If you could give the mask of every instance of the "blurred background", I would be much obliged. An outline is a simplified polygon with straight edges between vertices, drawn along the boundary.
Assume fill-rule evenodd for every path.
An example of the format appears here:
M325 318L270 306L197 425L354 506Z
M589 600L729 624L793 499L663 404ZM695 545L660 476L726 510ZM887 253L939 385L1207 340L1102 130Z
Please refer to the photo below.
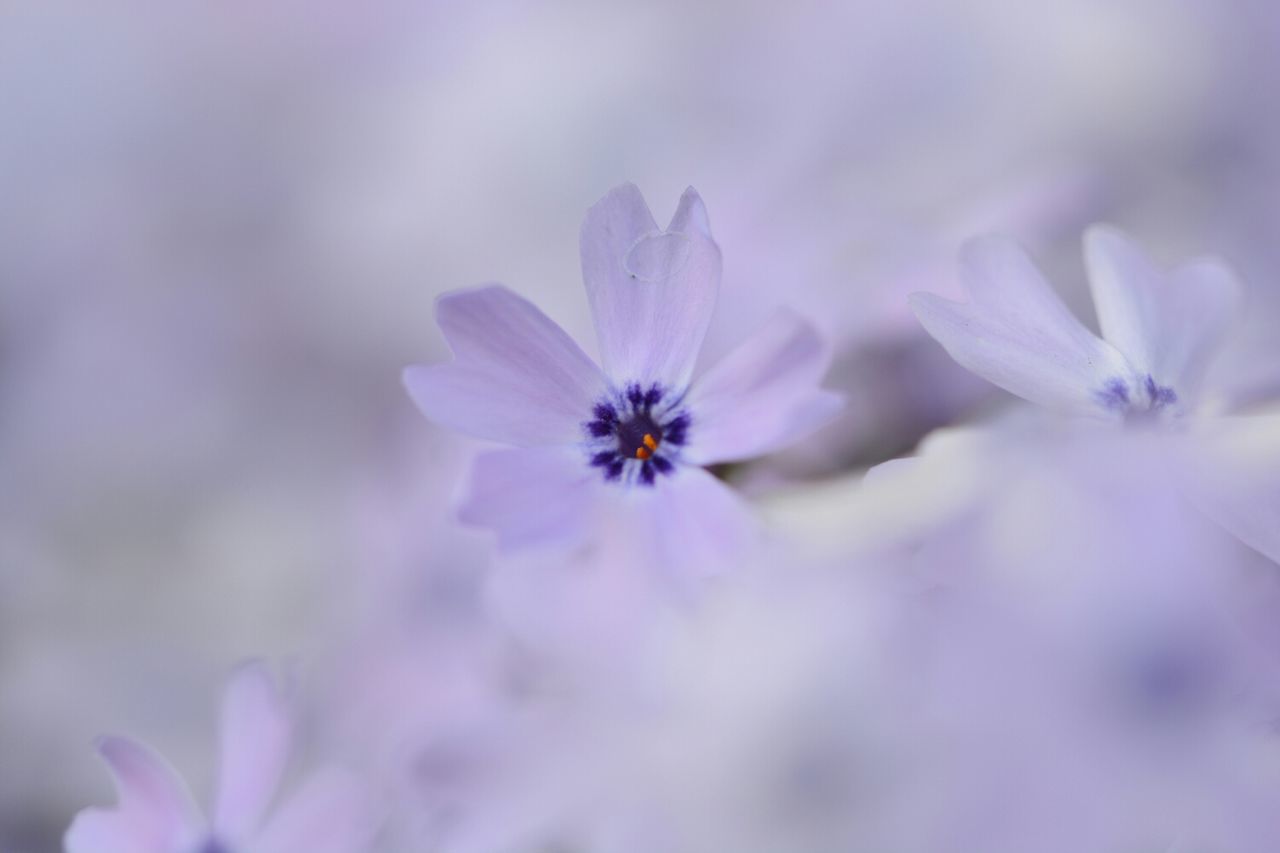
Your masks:
M228 667L251 654L343 670L362 648L418 649L385 666L439 677L480 620L479 585L488 570L488 539L454 527L447 514L472 447L418 417L398 383L403 365L448 357L431 314L439 292L499 280L534 300L586 345L593 339L578 267L577 234L584 209L618 182L636 181L663 222L686 184L702 192L725 258L723 297L705 356L712 359L784 303L812 316L837 343L832 384L851 397L846 415L803 447L734 475L754 493L825 479L908 452L927 432L999 406L999 394L953 365L913 322L903 296L919 288L954 294L953 255L962 239L994 229L1022 239L1074 307L1089 316L1078 246L1083 226L1102 219L1125 227L1165 264L1212 251L1230 259L1250 287L1247 320L1219 365L1221 386L1241 404L1273 396L1280 312L1280 116L1280 15L1267 0L1137 0L793 3L405 2L89 3L13 0L0 4L0 851L52 851L76 808L110 801L109 781L90 745L100 731L136 734L156 745L206 791L217 695Z

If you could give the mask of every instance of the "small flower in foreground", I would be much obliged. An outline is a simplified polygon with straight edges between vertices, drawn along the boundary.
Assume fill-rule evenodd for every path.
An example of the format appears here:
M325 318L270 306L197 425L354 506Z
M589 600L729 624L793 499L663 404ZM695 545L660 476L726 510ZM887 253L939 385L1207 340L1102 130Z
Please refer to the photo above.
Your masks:
M1179 417L1196 407L1202 376L1224 337L1238 304L1239 286L1231 271L1217 259L1198 259L1166 273L1155 268L1139 249L1115 229L1096 225L1085 234L1085 260L1103 338L1094 335L1071 313L1019 247L1008 239L993 237L971 241L961 252L961 276L972 302L959 304L930 293L912 294L911 304L922 325L960 365L1024 399L1070 413L1122 418Z
M518 447L479 456L460 516L465 522L494 529L503 547L581 540L598 509L621 500L630 526L704 556L737 539L750 518L731 491L702 467L768 453L802 438L835 415L841 398L818 387L830 361L830 348L808 322L786 312L695 380L694 367L717 300L721 261L701 198L687 189L667 230L659 228L635 185L617 187L589 210L580 233L583 274L599 343L601 367L534 305L498 285L447 294L438 301L437 320L456 357L452 363L408 367L403 380L416 405L431 419L471 435Z
M301 850L348 853L367 849L376 828L371 807L353 779L333 769L317 773L267 821L262 820L286 766L292 727L282 701L265 666L249 663L234 676L223 698L220 731L219 774L212 820L203 817L186 786L167 761L139 742L117 737L103 737L97 745L115 777L119 803L115 809L88 808L77 815L63 839L66 853L296 853Z

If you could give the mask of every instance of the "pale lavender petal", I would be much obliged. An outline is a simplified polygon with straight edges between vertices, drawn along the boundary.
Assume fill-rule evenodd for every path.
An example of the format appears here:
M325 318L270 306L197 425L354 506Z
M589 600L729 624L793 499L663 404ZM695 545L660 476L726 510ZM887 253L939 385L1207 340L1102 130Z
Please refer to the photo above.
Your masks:
M593 500L604 486L599 471L590 467L582 453L577 448L534 448L496 451L478 455L471 472L468 489L459 509L460 520L467 524L493 530L499 545L503 549L539 545L570 546L580 541L589 527Z
M365 787L353 776L337 770L325 770L312 777L278 809L255 840L252 849L255 853L359 853L369 848L378 830L380 815Z
M712 236L709 215L701 198L693 188L689 187L682 195L676 211L666 230L683 233L700 233L710 239Z
M760 530L750 507L720 480L701 468L682 466L670 477L660 479L656 487L636 495L633 510L636 516L632 527L646 538L653 551L654 564L681 577L713 575L723 573L745 558L752 546L759 541Z
M187 788L179 776L164 759L142 744L125 738L107 737L99 740L98 749L112 771L118 795L117 809L86 809L78 815L66 833L64 845L68 853L176 853L202 835L202 820Z
M1136 245L1115 228L1095 225L1085 234L1084 246L1089 279L1103 337L1123 354L1139 374L1152 376L1158 385L1171 387L1183 398L1194 396L1207 366L1221 344L1236 313L1241 289L1232 272L1222 262L1207 258L1191 262L1167 273L1156 268Z
M656 382L674 388L684 388L690 377L715 307L721 271L720 251L710 236L709 220L701 200L692 188L686 190L667 231L659 229L636 186L627 183L609 193L589 210L582 228L580 244L584 280L597 331L603 367L615 384Z
M764 328L733 351L695 382L687 402L695 420L690 430L691 443L684 456L690 461L702 465L753 457L784 447L806 436L834 416L843 405L843 398L818 387L831 362L830 346L810 323L787 310L775 315Z
M292 728L287 709L266 666L259 661L243 665L233 677L224 694L221 713L218 787L213 814L213 828L220 836L233 839L246 837L260 820L278 786L288 757Z
M130 816L115 810L88 808L78 813L62 839L65 853L172 853L161 842L148 832L139 830Z
M1195 441L1188 444L1188 496L1211 518L1242 542L1280 564L1280 415L1214 418L1195 435Z
M1117 350L1087 330L1067 308L1016 243L1002 238L984 238L968 243L961 252L961 275L972 302L958 303L925 292L911 295L911 305L924 328L965 368L1020 397L1062 411L1093 414L1106 413L1106 401L1098 399L1114 381L1133 383L1134 372Z
M606 385L599 368L560 327L533 305L500 285L446 294L437 303L437 320L456 357L450 364L411 366L404 371L404 384L418 408L432 420L471 435L520 446L531 446L572 443L581 437L581 426Z

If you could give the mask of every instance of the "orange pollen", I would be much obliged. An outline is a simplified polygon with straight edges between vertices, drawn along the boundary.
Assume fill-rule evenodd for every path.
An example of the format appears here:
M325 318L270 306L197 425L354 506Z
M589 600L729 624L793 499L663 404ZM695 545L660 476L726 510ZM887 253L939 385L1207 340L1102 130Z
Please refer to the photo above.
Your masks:
M653 453L658 447L658 441L650 434L645 434L643 438L643 445L635 450L636 459L647 460L652 457Z

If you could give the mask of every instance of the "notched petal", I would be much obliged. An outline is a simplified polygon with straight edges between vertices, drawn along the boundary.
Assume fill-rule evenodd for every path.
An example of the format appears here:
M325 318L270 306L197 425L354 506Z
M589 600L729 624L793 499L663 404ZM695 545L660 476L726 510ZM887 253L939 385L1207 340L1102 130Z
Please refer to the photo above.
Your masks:
M686 232L695 231L708 238L712 238L709 216L704 203L697 191L691 185L684 192L667 230L673 232Z
M613 190L587 212L580 243L583 276L595 324L604 371L617 386L635 382L681 388L687 384L717 301L721 267L720 251L710 236L706 211L696 192L687 191L667 231L659 229L635 186L628 184Z

